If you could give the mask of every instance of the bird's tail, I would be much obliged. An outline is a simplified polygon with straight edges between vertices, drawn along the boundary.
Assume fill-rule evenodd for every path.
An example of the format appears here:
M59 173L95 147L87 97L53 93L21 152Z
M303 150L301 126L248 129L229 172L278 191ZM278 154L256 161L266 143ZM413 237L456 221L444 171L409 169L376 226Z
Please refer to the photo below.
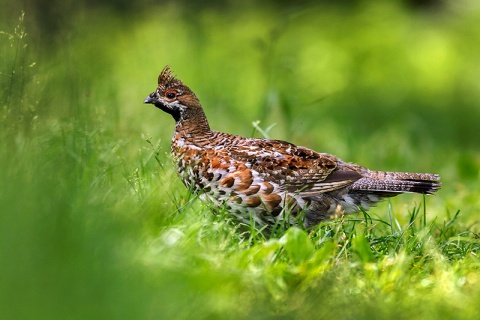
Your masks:
M354 182L350 187L351 190L362 191L368 191L383 196L394 196L401 193L411 193L432 194L438 190L441 187L440 176L436 174L422 173L390 172L376 171L371 171L360 179Z

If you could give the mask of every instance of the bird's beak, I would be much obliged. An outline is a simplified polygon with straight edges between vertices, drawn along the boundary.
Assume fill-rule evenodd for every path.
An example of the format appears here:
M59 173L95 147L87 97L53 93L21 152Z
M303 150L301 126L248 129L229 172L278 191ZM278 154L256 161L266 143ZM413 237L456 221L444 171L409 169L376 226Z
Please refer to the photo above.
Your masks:
M153 104L154 102L154 97L153 99L152 95L150 95L146 97L144 101L145 104Z
M144 103L147 104L154 104L158 102L160 97L158 91L155 91L150 94L150 95L145 98Z

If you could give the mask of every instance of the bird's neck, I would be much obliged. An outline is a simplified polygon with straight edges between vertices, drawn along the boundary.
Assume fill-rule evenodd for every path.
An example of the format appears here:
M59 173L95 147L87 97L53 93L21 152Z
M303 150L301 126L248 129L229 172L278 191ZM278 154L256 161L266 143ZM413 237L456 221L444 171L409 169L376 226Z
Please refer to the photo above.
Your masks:
M175 130L175 136L192 142L198 139L202 139L206 136L208 136L211 132L206 116L202 109L198 109L182 115L182 118L176 121Z

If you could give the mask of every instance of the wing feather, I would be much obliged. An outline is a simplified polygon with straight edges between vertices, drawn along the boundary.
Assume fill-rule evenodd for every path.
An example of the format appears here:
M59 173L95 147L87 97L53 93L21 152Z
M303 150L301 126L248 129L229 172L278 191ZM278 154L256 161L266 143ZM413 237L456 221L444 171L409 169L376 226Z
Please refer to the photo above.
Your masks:
M238 161L244 162L247 166L261 174L265 181L273 182L286 187L284 188L290 192L308 196L331 191L348 186L363 177L356 166L344 166L342 161L330 155L319 153L307 148L294 145L284 141L276 140L254 139L246 139L243 145L229 146L229 151L230 157ZM341 169L337 166L342 163Z

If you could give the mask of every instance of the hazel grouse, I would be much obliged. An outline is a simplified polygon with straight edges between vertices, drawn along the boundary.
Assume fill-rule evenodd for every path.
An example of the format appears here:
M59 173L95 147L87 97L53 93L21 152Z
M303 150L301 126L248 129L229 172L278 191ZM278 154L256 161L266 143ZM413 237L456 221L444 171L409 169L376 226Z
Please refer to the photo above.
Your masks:
M367 210L385 197L395 196L404 192L411 193L430 194L441 188L440 177L436 174L372 171L364 167L343 161L332 155L318 152L283 141L255 138L248 138L211 130L203 109L196 95L182 81L175 77L167 65L158 76L158 88L145 99L144 103L153 104L158 108L172 116L176 122L171 151L181 179L187 188L193 192L199 194L201 199L212 202L217 206L225 206L227 210L243 221L248 221L252 218L263 225L272 225L284 219L287 224L296 224L296 216L302 213L304 227L313 226L337 213L354 213L362 209Z

